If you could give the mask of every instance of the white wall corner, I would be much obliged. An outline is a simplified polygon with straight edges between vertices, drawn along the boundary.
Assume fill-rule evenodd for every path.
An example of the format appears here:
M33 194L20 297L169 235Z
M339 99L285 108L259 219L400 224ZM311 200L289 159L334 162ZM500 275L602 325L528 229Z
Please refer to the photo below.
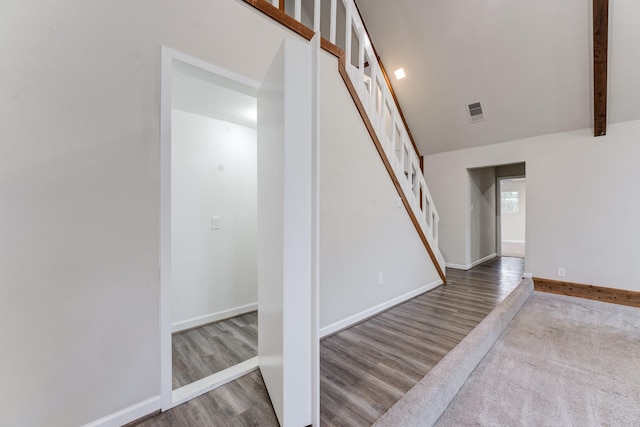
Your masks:
M392 299L350 316L327 326L320 328L319 333L319 337L322 338L329 336L380 313L394 306L409 300L443 284L442 280L438 279L438 280Z
M93 421L86 424L82 427L119 427L160 410L161 400L160 395L158 395L142 401Z
M449 268L461 270L467 270L471 267L469 265L465 265L452 263L445 263L446 267Z
M525 279L529 279L533 277L532 274L533 273L528 273L524 272L522 277Z
M491 260L497 257L497 253L493 253L471 263L468 269L472 268L487 261Z
M456 264L450 263L446 263L446 267L449 268L457 269L462 270L468 270L478 265L497 257L497 253L493 253L480 259L473 262L467 265Z
M258 310L258 302L249 304L201 316L196 317L182 321L172 323L171 327L172 333L174 333L216 322L234 317L254 311Z

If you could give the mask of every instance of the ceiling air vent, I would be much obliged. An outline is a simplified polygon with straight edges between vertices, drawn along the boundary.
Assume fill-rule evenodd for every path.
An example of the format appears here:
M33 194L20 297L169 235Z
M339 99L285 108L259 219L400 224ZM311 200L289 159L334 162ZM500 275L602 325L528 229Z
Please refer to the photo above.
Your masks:
M468 105L468 111L471 124L472 123L485 120L484 119L483 112L480 101L475 103L471 104Z

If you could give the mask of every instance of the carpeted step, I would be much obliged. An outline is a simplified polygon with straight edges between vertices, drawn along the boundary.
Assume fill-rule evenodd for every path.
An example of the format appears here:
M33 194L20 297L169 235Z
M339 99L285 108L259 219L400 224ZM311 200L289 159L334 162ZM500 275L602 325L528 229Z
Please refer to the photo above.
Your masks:
M517 287L450 352L373 425L377 427L417 426L422 427L431 426L436 422L459 391L473 371L489 351L529 297L533 291L533 281L525 278Z

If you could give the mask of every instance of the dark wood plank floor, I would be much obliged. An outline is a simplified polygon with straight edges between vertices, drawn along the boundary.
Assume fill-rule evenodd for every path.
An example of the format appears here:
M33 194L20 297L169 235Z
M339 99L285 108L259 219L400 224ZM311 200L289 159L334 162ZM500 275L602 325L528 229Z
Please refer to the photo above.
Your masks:
M173 387L175 389L257 356L258 335L257 312L249 313L175 334L172 335Z
M467 271L447 269L448 284L426 293L355 326L323 340L321 344L321 424L325 426L367 426L374 422L405 393L414 385L451 349L515 288L521 279L524 261L518 258L497 258ZM142 427L225 426L279 426L259 370L159 415L137 424Z
M524 264L523 259L502 257L484 263L468 271L447 269L448 284L435 289L339 333L323 340L321 344L321 425L326 426L364 426L371 425L412 387L449 351L458 343L516 287L521 280Z
M199 427L203 426L230 427L258 426L263 427L278 427L279 424L259 371L256 370L234 381L167 411L139 423L135 427Z

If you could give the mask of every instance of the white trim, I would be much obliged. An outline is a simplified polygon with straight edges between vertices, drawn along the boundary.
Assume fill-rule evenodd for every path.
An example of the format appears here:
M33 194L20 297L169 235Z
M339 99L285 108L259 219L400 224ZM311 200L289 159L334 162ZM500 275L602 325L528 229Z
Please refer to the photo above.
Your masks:
M320 328L319 333L321 339L353 325L377 314L394 306L404 302L439 286L443 283L441 279L424 286L380 304L350 316L344 319L324 327Z
M451 263L446 263L446 267L455 269L464 270L468 270L480 264L490 260L497 257L497 253L494 253L475 261L470 264L466 265L455 264Z
M445 264L446 268L449 268L461 270L467 270L471 267L464 265L451 263L447 263Z
M476 261L471 263L469 268L472 268L480 264L495 258L498 256L496 255L498 254L494 253L480 259Z
M258 369L258 357L255 357L235 365L197 381L174 390L172 394L173 407L179 405L219 387Z
M312 165L312 276L311 284L312 288L311 301L311 328L312 386L312 398L311 425L320 426L320 291L320 172L320 108L319 104L320 84L320 67L321 39L319 32L311 39L312 51ZM319 31L320 1L316 1L314 18L318 19L316 31Z
M214 65L205 61L165 46L162 46L162 52L163 56L166 55L172 61L168 64L171 68L173 59L200 69L236 82L246 87L255 95L260 85L257 81L248 78L244 76Z
M531 279L533 277L532 274L533 273L523 273L523 278L526 279Z
M160 319L161 405L163 411L171 408L172 370L171 307L171 169L171 116L172 94L172 65L175 51L162 46L161 53L161 109L160 152L160 284L161 291L160 300Z
M257 302L217 312L173 323L171 326L172 333L174 333L201 326L207 324L231 318L254 311L258 310L258 305Z
M125 408L83 425L83 427L118 427L136 420L154 412L160 410L161 397L158 395Z
M520 243L524 244L525 242L525 240L503 240L500 242L507 243Z
M175 406L174 395L172 388L172 361L171 293L172 289L171 282L171 119L173 62L176 60L237 82L254 92L260 87L258 82L167 47L163 46L161 50L160 125L160 249L159 257L160 267L160 369L161 409L166 410Z

